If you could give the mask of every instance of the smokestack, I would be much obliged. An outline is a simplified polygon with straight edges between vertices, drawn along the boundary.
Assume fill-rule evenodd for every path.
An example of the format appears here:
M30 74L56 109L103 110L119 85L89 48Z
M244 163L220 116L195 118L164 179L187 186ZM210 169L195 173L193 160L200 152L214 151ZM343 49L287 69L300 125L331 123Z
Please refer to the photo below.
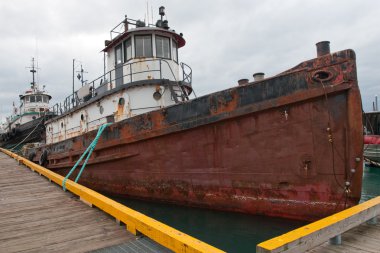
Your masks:
M249 80L245 78L243 79L238 80L238 84L239 86L243 85L248 84Z
M259 73L254 73L253 75L254 81L260 81L264 79L264 75L266 75L262 72L257 72Z
M377 112L378 110L378 97L376 94L375 99L375 108Z
M316 42L317 52L317 57L320 57L324 55L330 54L330 42L328 41L322 41L317 43Z

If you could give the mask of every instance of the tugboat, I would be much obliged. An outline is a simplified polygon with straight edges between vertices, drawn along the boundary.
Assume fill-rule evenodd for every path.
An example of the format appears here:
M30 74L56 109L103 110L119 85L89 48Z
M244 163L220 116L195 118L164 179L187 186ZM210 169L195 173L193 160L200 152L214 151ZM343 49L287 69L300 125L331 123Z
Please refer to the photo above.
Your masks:
M186 45L183 35L169 28L164 7L159 8L161 18L153 25L125 17L111 32L111 39L105 41L105 52L108 71L67 97L63 103L56 104L53 111L58 115L46 122L46 144L32 150L33 160L66 177L73 167L86 165L78 182L100 192L135 198L222 210L308 220L315 220L358 203L361 193L363 161L362 153L363 139L361 98L357 80L355 54L351 49L330 54L329 42L317 43L317 58L306 61L273 77L265 78L262 73L255 74L253 82L243 78L235 87L193 99L192 76L191 67L178 61L178 50ZM78 162L91 146L93 154L84 162ZM73 179L79 174L76 170L69 179Z
M37 71L35 67L34 58L32 58L32 64L30 72L32 73L32 80L30 89L26 90L23 94L19 95L20 103L18 107L13 102L13 111L11 115L6 118L6 122L2 124L2 132L0 136L0 144L2 147L14 149L19 149L26 143L40 142L44 140L45 130L44 125L44 121L53 116L49 111L49 101L51 100L51 96L45 91L45 85L42 90L35 81L35 75Z

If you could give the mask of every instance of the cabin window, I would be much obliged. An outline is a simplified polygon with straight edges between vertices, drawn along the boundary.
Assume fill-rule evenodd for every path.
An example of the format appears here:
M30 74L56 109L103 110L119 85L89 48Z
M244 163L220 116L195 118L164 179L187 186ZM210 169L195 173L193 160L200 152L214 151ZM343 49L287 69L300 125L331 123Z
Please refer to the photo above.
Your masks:
M36 96L36 102L42 102L42 96L38 96L40 95Z
M26 98L25 96L25 101L26 103L30 102L30 97L28 95Z
M117 64L121 64L122 62L122 44L118 45L115 49L115 63Z
M30 102L36 102L35 96L30 96Z
M43 101L44 103L48 103L49 101L48 96L43 96Z
M126 62L132 58L132 48L131 39L126 39L128 40L124 41L124 62Z
M178 62L178 46L176 41L174 40L172 40L172 50L173 60L177 62Z
M170 39L166 37L160 36L156 36L156 55L157 57L170 59Z
M153 57L152 46L152 39L151 35L139 35L135 36L135 56L138 57Z

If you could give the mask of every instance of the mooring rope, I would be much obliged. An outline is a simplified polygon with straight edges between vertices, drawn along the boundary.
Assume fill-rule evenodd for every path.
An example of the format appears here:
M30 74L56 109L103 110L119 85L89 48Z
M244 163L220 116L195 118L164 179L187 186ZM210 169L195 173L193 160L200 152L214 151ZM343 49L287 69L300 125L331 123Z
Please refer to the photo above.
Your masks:
M83 159L86 155L88 155L87 156L75 180L76 183L79 179L91 155L96 146L99 139L104 130L107 126L111 125L111 123L107 123L105 124L104 124L99 128L96 136L89 146L88 147L69 172L64 179L62 183L63 190L66 191L66 182L67 180L75 170L79 164Z

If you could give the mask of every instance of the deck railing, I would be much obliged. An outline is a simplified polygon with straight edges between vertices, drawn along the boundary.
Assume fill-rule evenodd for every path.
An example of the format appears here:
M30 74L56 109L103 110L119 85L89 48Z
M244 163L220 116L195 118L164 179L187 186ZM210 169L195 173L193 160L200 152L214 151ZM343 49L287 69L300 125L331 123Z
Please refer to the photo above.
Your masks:
M141 64L141 62L124 63L123 65L118 66L114 69L111 70L92 81L86 84L90 86L90 93L86 96L80 99L77 92L66 97L63 102L57 103L52 107L52 111L53 111L55 115L60 115L65 113L69 111L92 98L98 95L98 92L103 89L107 91L107 85L111 84L113 89L116 87L116 83L120 82L123 84L132 83L137 75L145 73L157 73L159 79L170 79L175 81L179 81L183 83L187 86L192 86L192 69L188 65L184 63L180 63L180 67L182 72L182 80L178 80L171 66L167 60L163 59L150 59L142 61L145 63L157 63L158 67L156 68L145 70L133 70L135 65ZM116 73L119 68L129 69L129 72L124 74L118 77ZM164 76L163 66L169 70L170 77ZM125 80L129 77L128 81Z

